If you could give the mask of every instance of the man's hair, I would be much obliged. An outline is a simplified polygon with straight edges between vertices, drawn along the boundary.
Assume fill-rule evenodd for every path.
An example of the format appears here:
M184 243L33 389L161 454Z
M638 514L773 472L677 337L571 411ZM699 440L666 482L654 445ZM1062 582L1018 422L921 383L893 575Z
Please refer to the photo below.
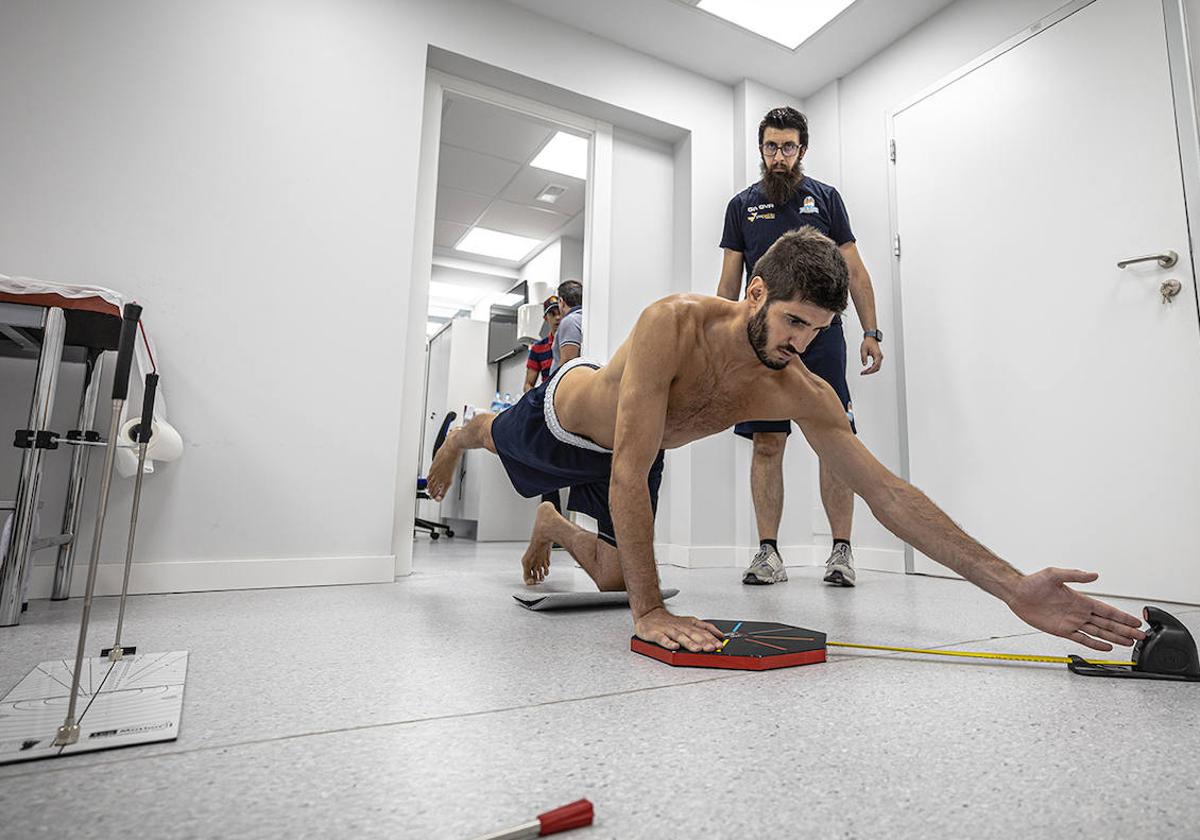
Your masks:
M765 129L769 127L779 130L793 129L798 131L799 138L798 143L803 147L807 147L809 140L808 127L806 117L800 112L790 107L781 107L769 110L760 123L758 130L758 144L762 146Z
M561 283L558 288L558 296L568 309L582 305L583 299L583 289L581 281L570 279Z
M848 269L842 253L831 239L809 227L804 227L781 236L755 264L752 276L761 276L767 288L767 302L802 300L827 310L839 313L846 309L848 301Z

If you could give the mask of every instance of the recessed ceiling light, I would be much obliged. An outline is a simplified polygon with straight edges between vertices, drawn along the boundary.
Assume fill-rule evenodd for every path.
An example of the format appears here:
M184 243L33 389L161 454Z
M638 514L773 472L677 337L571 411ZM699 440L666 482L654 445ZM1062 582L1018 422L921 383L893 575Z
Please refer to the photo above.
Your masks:
M546 144L530 164L533 167L558 173L586 181L588 164L588 139L559 131Z
M541 240L478 227L474 227L455 245L455 250L463 251L506 260L518 261L532 250Z
M855 0L807 0L803 3L788 3L785 7L775 0L699 0L697 7L711 14L793 50L845 10Z
M554 204L566 192L566 188L562 186L553 184L548 184L535 198L535 200L541 202L549 204Z
M448 306L435 304L431 304L428 308L427 314L430 316L452 319L459 315L459 313L463 311L464 307Z
M484 288L462 284L431 281L429 285L430 301L445 305L457 305L464 309L474 306L489 290Z

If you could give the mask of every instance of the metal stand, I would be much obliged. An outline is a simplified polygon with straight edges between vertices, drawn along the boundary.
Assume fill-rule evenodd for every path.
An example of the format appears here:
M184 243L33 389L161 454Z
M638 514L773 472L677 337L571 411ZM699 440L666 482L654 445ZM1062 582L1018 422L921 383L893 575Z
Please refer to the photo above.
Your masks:
M44 450L36 445L28 448L23 453L10 546L0 565L0 626L12 626L19 623L26 572L40 487L41 467ZM29 428L35 434L48 430L52 412L58 372L62 356L65 333L65 317L62 308L53 307L46 310L43 323L43 340L37 368L35 389L30 410Z
M37 434L41 426L31 423L32 430L20 430L20 441L32 435L45 447L52 448L60 442L77 446L105 445L106 453L101 488L73 669L65 658L40 662L0 702L0 765L105 749L172 740L178 737L189 652L136 653L136 648L121 643L128 594L145 460L150 439L157 374L148 375L141 423L133 435L139 456L115 645L97 657L84 657L115 457L120 432L120 416L126 397L134 340L141 308L132 304L125 307L113 389L111 429L103 445L86 429L63 440L52 433ZM95 409L96 384L100 372L98 366L90 370L81 408L81 426L90 425ZM33 541L33 550L74 538L68 535ZM63 595L70 583L70 556L60 568ZM87 457L79 459L80 472L72 475L77 501ZM77 518L66 526L77 526Z
M90 460L90 447L78 446L73 449L63 521L62 532L71 537L70 541L59 547L52 592L52 600L65 600L69 597L83 496ZM103 366L103 351L91 350L88 355L76 429L86 432L91 430L94 422Z

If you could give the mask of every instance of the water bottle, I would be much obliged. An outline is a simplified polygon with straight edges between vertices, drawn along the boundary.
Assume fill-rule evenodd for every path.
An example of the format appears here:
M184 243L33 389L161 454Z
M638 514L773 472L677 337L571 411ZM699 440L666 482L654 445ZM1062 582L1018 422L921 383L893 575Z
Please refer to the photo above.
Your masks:
M512 398L511 392L505 392L504 397L504 408L510 408L514 404Z
M506 408L501 399L501 395L499 391L497 391L491 404L490 412L498 414Z

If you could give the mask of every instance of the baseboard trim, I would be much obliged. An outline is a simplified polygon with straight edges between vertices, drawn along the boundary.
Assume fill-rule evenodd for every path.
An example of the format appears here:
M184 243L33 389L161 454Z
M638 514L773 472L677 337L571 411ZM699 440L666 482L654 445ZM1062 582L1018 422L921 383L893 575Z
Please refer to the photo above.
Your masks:
M375 556L192 561L134 563L130 571L130 594L143 594L379 583L392 582L395 578L395 555ZM124 569L123 564L101 564L97 570L95 594L103 596L120 594ZM29 598L49 598L53 587L54 565L34 566L29 592ZM71 596L82 596L86 585L87 569L85 562L76 564L72 577Z

